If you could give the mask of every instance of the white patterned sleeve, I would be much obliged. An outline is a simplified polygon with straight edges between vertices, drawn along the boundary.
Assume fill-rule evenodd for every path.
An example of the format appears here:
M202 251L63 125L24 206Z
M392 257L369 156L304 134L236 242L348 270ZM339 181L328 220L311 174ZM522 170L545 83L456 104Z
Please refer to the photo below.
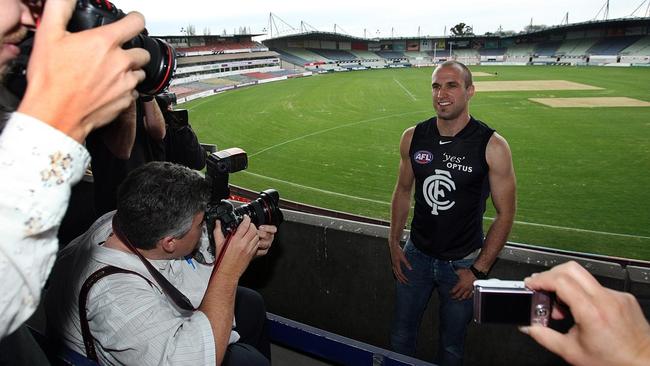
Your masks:
M41 291L53 265L58 248L57 231L67 208L72 185L79 181L90 160L88 153L84 147L63 133L36 119L20 113L13 113L0 136L0 171L2 175L0 182L0 280L0 338L10 334L34 312L40 300Z

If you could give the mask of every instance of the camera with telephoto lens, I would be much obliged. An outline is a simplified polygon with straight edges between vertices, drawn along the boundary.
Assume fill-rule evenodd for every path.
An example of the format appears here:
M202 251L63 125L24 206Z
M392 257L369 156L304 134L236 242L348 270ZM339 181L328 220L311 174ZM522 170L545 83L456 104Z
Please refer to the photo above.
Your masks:
M216 220L220 220L222 233L227 236L235 232L245 215L249 216L252 223L259 227L261 225L272 225L279 226L283 221L283 215L279 207L279 193L273 189L268 189L261 192L258 198L248 203L235 208L232 203L226 200L230 195L228 181L229 173L233 173L247 168L247 156L245 151L239 148L232 148L218 151L208 156L206 175L211 191L211 196L204 216L212 250L214 246L213 232L216 225Z
M145 31L124 44L123 49L142 48L148 51L151 57L149 62L143 69L146 75L145 79L136 88L139 93L150 95L157 95L170 84L176 69L176 56L174 48L162 39L149 37ZM77 32L116 22L126 16L124 12L116 7L110 2L106 0L78 0L75 10L68 25L69 32Z

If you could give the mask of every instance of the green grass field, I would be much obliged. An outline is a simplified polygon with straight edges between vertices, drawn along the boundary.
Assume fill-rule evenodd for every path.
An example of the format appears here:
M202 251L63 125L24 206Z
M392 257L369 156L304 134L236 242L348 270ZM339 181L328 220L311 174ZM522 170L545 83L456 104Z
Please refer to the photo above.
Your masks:
M577 251L650 260L650 107L606 108L551 108L528 101L534 97L566 97L623 96L650 101L650 68L564 67L487 67L473 67L472 71L499 72L497 77L476 77L475 80L567 80L605 88L601 90L569 91L492 92L477 93L471 102L470 113L494 128L509 141L512 150L518 185L518 211L510 241ZM433 115L430 88L430 68L422 68L327 74L246 88L187 103L191 121L202 142L217 144L220 149L239 145L249 153L249 169L231 176L232 183L257 190L272 187L278 189L284 198L309 204L384 219L389 219L389 204L397 173L398 143L403 130ZM488 208L484 225L488 225L495 212Z

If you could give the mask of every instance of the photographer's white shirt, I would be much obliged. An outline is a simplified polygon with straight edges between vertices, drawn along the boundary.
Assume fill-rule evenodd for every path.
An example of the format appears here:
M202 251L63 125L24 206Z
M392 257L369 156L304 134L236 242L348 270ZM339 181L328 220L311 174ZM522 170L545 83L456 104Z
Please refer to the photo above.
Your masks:
M80 180L90 160L89 154L83 146L60 131L30 116L16 112L12 114L0 136L0 171L2 175L0 188L0 339L11 333L30 317L39 304L42 289L53 265L58 248L57 231L67 208L72 185Z
M206 315L200 311L189 312L178 309L166 296L138 257L133 254L102 246L112 231L113 210L97 220L86 233L72 241L59 255L52 275L45 302L45 306L48 322L48 336L62 341L68 347L85 356L85 348L81 332L78 307L80 290L83 284L92 273L109 265L133 271L147 278L149 282L135 274L112 274L101 279L89 290L87 302L87 314L90 330L95 341L97 356L101 364L145 365L214 365L216 361L216 349L211 325ZM195 307L199 306L206 291L213 267L193 261L176 260L150 260L151 264L173 285L185 295ZM232 329L229 343L235 343L241 336Z

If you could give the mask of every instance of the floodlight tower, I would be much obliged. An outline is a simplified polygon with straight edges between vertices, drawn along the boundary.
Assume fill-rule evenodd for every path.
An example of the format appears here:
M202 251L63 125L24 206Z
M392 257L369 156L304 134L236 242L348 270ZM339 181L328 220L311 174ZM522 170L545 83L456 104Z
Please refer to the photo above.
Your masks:
M630 17L635 17L637 12L641 9L646 2L647 1L648 3L646 10L642 13L641 12L641 17L650 17L650 0L644 0L639 4L639 5L630 15Z
M605 4L601 7L596 15L593 20L597 20L597 19L600 14L604 10L603 16L603 20L608 20L609 10L609 0L606 0Z
M568 25L569 23L568 19L569 13L570 12L567 12L561 22L560 25Z

